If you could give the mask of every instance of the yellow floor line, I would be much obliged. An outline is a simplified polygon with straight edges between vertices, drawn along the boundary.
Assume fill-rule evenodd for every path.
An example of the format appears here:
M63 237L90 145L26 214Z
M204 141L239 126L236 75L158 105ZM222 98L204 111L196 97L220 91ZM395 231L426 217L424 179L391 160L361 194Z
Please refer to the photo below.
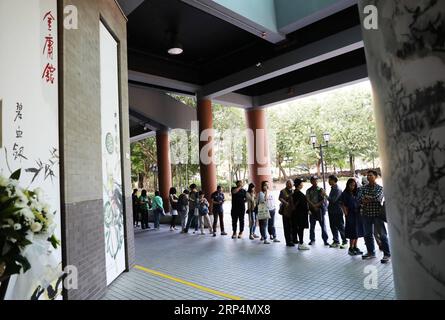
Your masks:
M137 265L136 264L135 269L136 269L164 278L198 289L215 295L227 298L233 300L244 300L240 297L231 295L215 290L196 284L191 282L174 277L168 275L157 271L153 270Z

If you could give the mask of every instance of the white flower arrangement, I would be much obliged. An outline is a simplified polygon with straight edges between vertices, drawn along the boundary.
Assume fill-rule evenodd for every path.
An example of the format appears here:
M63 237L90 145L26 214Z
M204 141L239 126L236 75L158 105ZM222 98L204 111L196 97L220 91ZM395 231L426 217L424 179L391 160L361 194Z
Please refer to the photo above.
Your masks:
M54 234L55 226L54 213L50 211L49 205L43 202L43 192L41 189L29 190L24 189L19 186L20 170L18 170L8 179L0 175L0 274L3 269L3 277L18 274L22 271L24 273L31 268L30 264L24 253L26 248L32 244L35 237L49 241L55 249L61 244Z

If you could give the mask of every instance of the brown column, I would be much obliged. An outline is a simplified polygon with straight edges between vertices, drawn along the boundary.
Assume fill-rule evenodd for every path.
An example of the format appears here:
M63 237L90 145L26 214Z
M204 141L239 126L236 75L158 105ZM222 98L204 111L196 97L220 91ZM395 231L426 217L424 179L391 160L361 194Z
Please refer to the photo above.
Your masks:
M169 190L172 184L171 166L170 157L169 135L168 130L160 130L156 132L157 157L158 165L158 177L159 191L164 203L164 207L165 211L169 212Z
M201 184L201 188L205 194L206 198L210 200L210 195L215 191L217 186L216 167L213 157L213 142L214 136L213 129L212 106L211 100L205 99L199 99L197 106L197 118L199 122L199 130L200 140L199 144L200 156L200 166ZM201 135L205 129L207 134L205 141L201 141ZM208 131L210 129L213 131Z
M270 188L272 185L272 179L270 169L270 160L268 140L267 132L266 115L264 109L253 109L249 110L246 110L247 134L248 152L249 174L250 182L254 183L258 192L261 186L261 181L269 181Z

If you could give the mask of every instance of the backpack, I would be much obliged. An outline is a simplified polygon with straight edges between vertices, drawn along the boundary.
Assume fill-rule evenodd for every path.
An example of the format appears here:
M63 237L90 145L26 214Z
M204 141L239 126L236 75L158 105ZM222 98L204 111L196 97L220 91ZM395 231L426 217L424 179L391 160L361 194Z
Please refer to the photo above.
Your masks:
M179 196L178 201L179 208L180 207L183 211L188 205L188 201L187 196L183 193Z

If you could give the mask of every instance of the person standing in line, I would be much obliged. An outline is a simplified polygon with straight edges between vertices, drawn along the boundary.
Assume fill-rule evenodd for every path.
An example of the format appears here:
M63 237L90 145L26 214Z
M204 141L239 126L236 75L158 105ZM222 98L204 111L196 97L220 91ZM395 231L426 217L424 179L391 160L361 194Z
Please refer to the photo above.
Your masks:
M288 207L290 204L290 199L293 193L293 184L292 180L288 180L284 189L280 191L279 198L280 203L279 214L282 215L283 219L284 237L285 235L286 246L293 247L298 239L293 239L292 234L293 227L292 226L292 217L289 213Z
M378 175L375 170L369 170L367 173L368 184L365 186L359 189L358 198L363 210L363 222L365 243L367 248L367 253L362 256L363 260L371 259L376 257L375 250L374 239L373 235L378 232L381 243L382 249L384 253L381 263L385 263L389 262L391 256L387 234L383 219L381 218L382 213L383 187L377 184L376 181Z
M363 224L362 217L360 213L360 204L358 200L358 188L356 180L351 178L347 181L345 190L343 192L339 200L339 204L340 204L343 210L345 217L346 221L345 230L345 234L346 238L350 239L350 247L347 253L352 256L358 255L362 255L363 253L357 246L358 237L359 238L363 237Z
M249 218L249 239L253 240L257 238L259 238L259 236L255 234L256 226L257 222L256 203L256 198L255 185L251 182L248 187L248 190L246 194L247 206L247 211Z
M140 214L139 209L139 200L137 195L138 191L138 189L134 189L132 195L132 201L133 219L134 227L138 227L140 218L139 217Z
M294 182L295 189L291 197L291 204L290 204L292 224L292 236L294 243L298 242L298 250L307 250L311 249L304 243L304 230L309 228L308 216L309 208L306 196L301 191L303 187L303 180L296 178Z
M198 220L199 214L198 210L199 198L196 184L191 184L190 186L189 201L189 206L188 217L186 226L185 233L188 233L188 231L191 226L195 228L194 235L198 230Z
M150 229L149 222L148 213L151 206L151 201L147 194L147 192L144 188L144 191L143 189L139 198L139 205L141 216L141 223L142 229Z
M186 225L187 221L187 217L189 210L189 200L188 196L189 192L188 190L184 190L182 194L179 196L178 203L178 211L181 221L181 233L185 233Z
M264 241L264 244L270 244L270 243L267 239L267 235L266 230L268 226L268 221L270 214L268 211L267 204L267 199L268 185L267 187L268 182L264 180L261 184L261 190L258 194L257 202L258 212L258 218L261 236L260 241ZM262 207L264 207L266 211L267 217L263 217L262 212Z
M333 237L333 243L329 246L332 248L337 248L344 249L347 245L347 241L345 235L345 231L343 213L342 209L339 203L339 200L343 192L337 186L338 179L334 174L328 177L328 182L331 187L331 190L328 197L328 213L329 217L330 227ZM343 243L340 244L339 237L339 233Z
M266 202L267 206L269 210L270 215L270 219L268 219L268 231L270 238L273 242L279 242L281 241L277 239L276 233L275 222L275 217L276 209L275 200L273 196L272 192L269 192L269 182L267 182L266 187L267 185Z
M242 238L244 227L244 217L246 209L245 210L246 196L246 190L243 189L242 181L236 181L236 187L233 187L231 191L232 197L232 207L231 211L232 221L232 230L233 228L232 240L237 238L236 234L238 222L239 220L239 230L238 239Z
M209 233L213 235L213 231L211 225L209 214L209 203L205 197L203 191L199 191L199 223L201 231L201 235L205 235L204 230L205 225L206 223L209 227Z
M162 215L164 211L163 206L163 201L161 197L160 198L160 193L159 191L155 191L155 197L153 198L152 207L153 212L154 216L154 226L155 230L159 230L160 228L160 216Z
M218 217L219 219L221 234L222 236L227 234L224 229L224 213L223 206L225 199L225 197L221 186L218 186L216 191L211 195L211 198L213 206L213 215L214 219L213 224L213 236L216 237L216 230L218 221Z
M306 192L306 197L309 205L310 215L310 240L309 245L315 244L315 230L316 222L318 221L320 225L322 232L322 237L325 246L329 246L328 239L328 235L326 230L325 221L325 210L326 194L324 190L318 186L318 178L314 175L310 180L312 185Z
M169 191L169 199L171 210L171 220L170 231L177 230L175 223L175 221L178 215L178 208L179 200L176 194L177 192L176 188L172 187Z

